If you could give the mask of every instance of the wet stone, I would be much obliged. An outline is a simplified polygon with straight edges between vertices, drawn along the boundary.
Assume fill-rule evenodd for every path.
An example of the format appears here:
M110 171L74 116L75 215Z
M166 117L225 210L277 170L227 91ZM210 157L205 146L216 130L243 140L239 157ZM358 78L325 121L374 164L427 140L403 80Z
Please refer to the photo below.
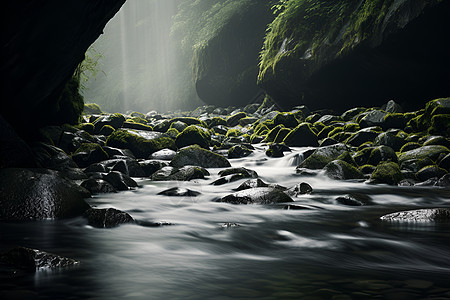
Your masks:
M164 160L168 161L172 160L176 153L174 150L168 149L163 149L152 153L149 157L149 159L160 160Z
M133 218L127 213L113 208L99 209L91 208L86 211L83 216L88 220L88 224L94 227L101 228L110 228L115 227L121 224L130 223L134 222Z
M239 174L237 173L243 174L245 177L250 178L248 177L254 178L258 177L258 174L254 171L250 169L248 169L244 167L240 167L236 168L229 168L222 170L217 174L220 176L225 176L233 174Z
M173 187L175 188L171 188L158 193L158 195L175 196L185 196L194 197L202 193L195 191L189 189L177 187Z
M253 178L255 179L249 179L242 183L236 190L239 191L252 188L261 187L268 187L269 185L258 178Z
M1 255L0 256L0 262L5 263L13 267L27 270L31 271L35 271L41 269L49 269L64 268L76 266L80 264L80 262L76 260L69 258L64 257L54 254L42 251L37 249L33 249L24 247L17 247Z
M294 202L288 195L281 191L277 189L273 188L257 188L249 189L237 192L223 197L216 202L223 202L233 204L271 204L289 202Z
M288 189L287 189L286 193L290 196L292 197L296 197L299 195L308 194L312 193L313 189L309 184L305 182L300 182L302 183L297 184L294 186Z
M450 222L450 208L430 208L428 209L421 209L397 212L385 215L380 218L381 220L386 221L412 222Z
M240 173L235 173L237 174L226 175L228 176L222 176L210 184L215 185L221 185L236 181L242 179L246 178L248 177L244 174Z
M109 183L116 189L121 191L126 190L127 190L134 187L138 187L137 183L130 177L117 171L112 171L103 177L103 179Z
M81 183L81 186L89 191L93 194L106 193L116 193L117 191L111 184L104 180L100 179L95 179L91 178L87 180L86 180Z
M353 194L349 194L342 196L336 198L336 202L337 202L344 205L353 206L361 206L369 204L370 200L371 200L369 196L363 194L357 193L351 193Z

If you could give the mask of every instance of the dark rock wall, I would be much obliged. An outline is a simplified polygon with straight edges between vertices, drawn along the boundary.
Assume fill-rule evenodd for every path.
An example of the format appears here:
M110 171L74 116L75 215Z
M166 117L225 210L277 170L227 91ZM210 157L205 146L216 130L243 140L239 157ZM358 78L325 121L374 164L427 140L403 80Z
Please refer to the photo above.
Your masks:
M16 0L3 3L1 10L2 33L1 38L1 97L2 101L0 112L4 119L9 122L19 135L27 139L34 135L33 129L52 122L49 117L59 110L58 102L64 87L71 77L77 66L84 58L84 54L89 46L98 38L106 24L120 8L126 0L57 0L35 1Z
M286 108L305 103L312 108L330 108L340 111L357 106L379 106L392 98L409 109L421 108L428 100L449 95L450 59L448 55L450 30L450 1L399 0L370 0L358 1L305 1L300 4L288 6L285 12L278 16L266 38L258 80L260 85L277 103Z

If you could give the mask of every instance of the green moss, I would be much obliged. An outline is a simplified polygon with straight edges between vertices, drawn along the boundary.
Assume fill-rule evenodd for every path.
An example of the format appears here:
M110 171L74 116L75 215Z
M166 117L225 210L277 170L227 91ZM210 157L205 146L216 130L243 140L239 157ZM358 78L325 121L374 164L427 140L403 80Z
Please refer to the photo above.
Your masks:
M283 128L279 130L274 140L274 143L282 143L284 139L291 131L291 129L287 128Z
M328 137L332 137L338 133L343 132L344 130L344 128L342 127L335 127L335 128L331 130L328 134Z
M208 149L210 144L211 136L209 132L196 125L191 125L186 128L180 133L178 135L175 141L176 146L179 148L183 148L183 147L196 144L203 148Z
M301 147L308 146L318 146L318 141L317 136L311 128L309 123L304 123L300 124L288 133L283 141L287 146Z
M91 123L81 123L77 125L76 124L76 128L78 128L85 131L90 134L94 134L94 130L95 128L93 124Z
M299 124L297 119L295 118L294 114L287 112L283 112L285 113L279 113L273 118L273 122L275 126L280 125L282 125L287 128L293 128L297 126Z
M411 150L421 147L421 144L414 142L409 142L407 143L401 147L400 152L401 153Z
M372 174L373 172L376 168L375 166L367 164L364 165L359 168L362 173L365 174Z
M429 129L428 128L428 133L433 134L441 134L444 136L450 136L450 113L448 114L438 114L434 115L431 119L431 125Z
M165 148L175 149L175 144L172 138L166 137L162 137L151 139L146 139L138 135L129 132L125 130L117 130L109 136L105 144L108 146L124 149L128 149L132 151L136 158L142 158L146 159L154 152L161 150Z
M239 124L239 120L248 116L246 114L245 112L240 112L235 114L234 115L230 116L226 119L227 125L228 126L232 127L235 126Z
M267 135L264 141L267 142L273 142L278 133L284 126L282 125L277 125L277 126L270 130Z
M142 119L146 119L146 115L142 113L138 112L133 112L129 115L132 117L137 117Z
M444 146L438 145L431 145L427 146L423 146L419 148L411 150L404 152L399 155L399 162L401 163L408 160L415 159L423 159L428 158L434 161L436 161L442 154L446 155L450 152L448 148Z
M113 127L109 125L104 125L101 129L99 133L101 135L108 136L114 132L115 131L114 127Z
M226 134L226 137L234 137L241 136L242 134L242 132L240 130L236 129L229 129Z
M360 128L360 127L358 123L349 123L345 125L344 124L343 131L348 132L355 132L361 129Z
M353 158L357 164L357 165L361 166L366 164L368 161L371 153L373 149L372 147L367 147L369 148L364 148L360 150L358 150L356 154L353 157Z
M379 164L378 164L375 170L372 174L370 180L374 183L385 183L391 185L397 185L404 177L397 163L393 162L383 162Z
M84 109L83 114L88 114L86 115L93 114L101 114L103 113L99 105L95 103L85 103L84 105Z
M265 123L261 123L257 125L254 129L254 133L257 135L263 135L263 133L261 132L267 131L265 132L269 132L269 129Z
M354 179L360 179L364 177L363 173L357 168L354 166L345 161L337 159L329 163L324 167L325 173L327 176L333 179L341 180Z
M356 166L357 166L356 162L355 161L352 156L351 156L349 151L346 151L340 155L337 159L343 161L344 161L351 165Z
M318 134L327 126L325 125L321 122L315 122L312 127L317 134Z
M179 131L175 128L169 128L166 133L168 136L175 140L177 136L179 133Z
M357 151L361 151L361 150L366 148L373 147L373 142L371 141L367 141L369 142L366 142L358 146Z
M391 148L387 146L379 146L374 148L373 148L370 154L368 161L369 164L376 165L383 161L388 161L397 162L398 160L395 151Z
M68 123L74 125L79 123L81 118L82 113L84 109L84 101L83 97L79 94L80 80L79 75L75 74L77 75L72 76L65 86L59 99L57 103L56 112L55 116L52 117L55 124L59 124Z
M128 122L132 122L146 125L147 124L147 120L145 118L137 117L133 117L126 120Z
M324 139L329 136L328 135L334 128L334 126L326 126L317 134L319 135L317 135L319 139Z
M339 142L342 142L346 140L352 136L352 133L348 132L342 132L338 132L330 137Z
M122 127L125 128L140 130L151 131L153 131L153 127L151 126L139 123L131 122L126 121L126 122L123 123Z
M209 128L211 128L215 126L221 125L226 126L226 120L220 117L213 117L209 122Z

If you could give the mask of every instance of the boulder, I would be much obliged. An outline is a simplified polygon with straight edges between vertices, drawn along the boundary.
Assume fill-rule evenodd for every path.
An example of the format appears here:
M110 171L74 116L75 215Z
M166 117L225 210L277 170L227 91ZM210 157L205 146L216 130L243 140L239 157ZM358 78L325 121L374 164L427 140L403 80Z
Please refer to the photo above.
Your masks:
M196 196L201 194L200 192L194 191L186 188L174 187L175 188L171 188L158 193L158 195L172 196L181 197L179 196L184 197L188 196L191 197L196 197Z
M400 170L400 169L397 163L393 162L383 162L378 165L377 165L375 170L372 174L370 178L370 182L373 183L385 183L391 185L397 185L404 177Z
M137 183L130 177L129 176L118 171L111 171L111 172L104 176L103 175L103 179L109 183L116 189L120 191L128 190L132 188L138 187Z
M313 192L313 188L307 183L306 182L302 182L298 184L297 184L294 186L287 189L286 192L289 196L293 197L297 197L298 195L309 194Z
M35 271L46 269L58 269L63 268L74 267L80 265L79 261L69 258L50 253L36 249L29 248L23 247L16 247L3 254L0 254L0 262L11 266L12 267L34 272Z
M102 179L97 179L91 178L86 180L81 183L81 187L82 187L88 190L91 194L108 193L114 193L118 191L108 182Z
M328 163L336 159L343 153L348 150L347 146L343 144L337 144L329 146L317 148L313 153L297 166L297 169L303 168L314 169L321 169L325 167Z
M385 215L379 218L384 221L399 222L450 222L450 209L446 208L428 208L424 209L420 209L404 211L396 212Z
M197 145L205 149L209 149L209 144L211 139L211 135L208 130L201 127L197 125L191 125L186 127L182 132L178 134L176 138L175 143L178 148L182 148L186 146L193 145Z
M333 0L318 3L314 1L290 1L269 27L261 55L260 70L257 83L283 108L289 108L301 103L314 108L330 108L340 110L356 107L362 102L380 106L388 99L394 98L406 108L417 108L423 106L423 101L440 95L448 95L450 91L446 75L450 65L450 59L441 41L450 33L450 26L446 21L450 5L447 1L414 1L410 0L392 1L342 1Z
M290 202L294 201L286 194L284 192L274 188L264 187L256 187L258 188L247 189L225 196L218 200L217 202L223 202L233 204L272 204Z
M204 179L205 177L210 175L208 171L202 167L196 166L192 166L188 165L180 168L176 168L171 166L164 167L154 173L151 177L152 180L157 181L187 181L195 179Z
M437 145L431 145L427 146L424 146L419 148L404 152L399 155L399 163L402 163L408 160L415 159L423 159L428 158L434 161L436 161L439 157L442 154L446 155L450 153L449 149L443 146Z
M184 166L189 165L199 166L205 168L225 168L231 166L227 159L223 156L195 145L181 149L178 153L177 153L170 163L171 166L179 168Z
M325 173L326 175L332 179L339 180L358 179L362 179L364 178L364 174L358 169L352 165L345 161L341 160L337 159L339 160L334 160L329 163L324 167Z
M311 128L308 123L302 123L298 125L298 126L291 130L291 132L287 134L282 142L288 146L298 147L311 146L318 146L318 140L317 136Z
M244 182L235 189L238 191L254 188L261 187L267 187L270 185L257 178L251 178L253 179L249 179Z
M90 193L85 189L62 177L55 171L44 169L5 168L0 170L0 209L0 220L9 220L13 221L24 220L39 220L63 218L68 218L80 215L90 206L83 199L90 197Z
M233 174L242 174L247 178L257 178L258 176L257 172L253 170L245 168L246 167L238 167L236 168L229 168L219 171L218 175L221 176L227 176Z
M85 212L83 216L88 220L88 224L94 227L101 228L110 228L118 226L122 224L129 223L133 223L134 219L127 213L113 208L100 209L90 208Z

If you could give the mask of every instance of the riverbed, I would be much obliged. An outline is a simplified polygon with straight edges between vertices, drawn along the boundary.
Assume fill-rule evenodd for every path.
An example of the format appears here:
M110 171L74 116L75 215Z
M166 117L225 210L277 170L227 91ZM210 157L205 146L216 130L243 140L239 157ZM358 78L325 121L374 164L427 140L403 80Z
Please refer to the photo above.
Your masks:
M17 245L39 249L81 261L80 267L64 270L41 270L31 274L20 271L13 273L1 269L0 286L2 298L59 299L328 299L366 299L370 298L395 299L450 298L450 223L403 223L385 222L378 219L384 214L401 210L434 207L450 207L450 189L434 187L403 187L368 184L362 181L336 181L321 174L309 177L296 175L295 168L307 148L294 148L282 158L270 158L265 155L266 145L259 144L250 156L230 160L233 167L244 167L256 171L262 181L289 187L302 182L308 183L313 189L313 193L296 196L292 200L304 209L286 210L285 204L269 205L235 205L214 201L234 191L245 179L218 186L210 184L218 177L219 169L208 169L211 175L206 178L185 182L157 182L146 179L136 179L141 188L118 193L97 195L87 201L98 208L113 207L128 213L138 222L110 229L91 228L82 218L54 221L1 223L0 248L2 252ZM361 193L371 198L365 206L349 206L338 203L336 198L350 193ZM183 187L202 193L195 197L172 197L157 194L172 187Z

